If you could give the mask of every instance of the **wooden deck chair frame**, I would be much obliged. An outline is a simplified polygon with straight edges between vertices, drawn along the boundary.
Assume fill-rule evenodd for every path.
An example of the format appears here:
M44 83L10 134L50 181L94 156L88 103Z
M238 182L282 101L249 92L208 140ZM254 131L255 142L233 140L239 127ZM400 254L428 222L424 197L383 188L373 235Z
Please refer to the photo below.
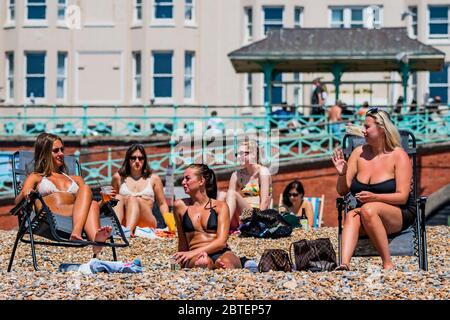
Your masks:
M322 226L323 216L324 207L325 195L323 194L319 197L304 197L304 200L306 200L313 204L314 214L314 225L313 223L314 228L319 228ZM280 208L283 204L283 196L281 193L279 199L278 208ZM317 209L314 205L312 200L318 199L319 205Z
M400 130L401 142L403 148L408 154L412 161L413 171L413 194L416 205L416 218L414 223L408 228L398 233L394 234L388 236L389 245L389 249L392 256L416 256L418 259L419 268L423 270L428 270L426 233L425 222L425 208L427 197L417 195L417 171L416 148L416 140L414 136L411 132L404 130ZM339 263L342 263L341 250L342 243L343 217L342 213L347 214L355 200L352 195L349 193L343 197L336 198L336 203L338 211L338 249ZM360 236L353 256L378 256L378 253L367 236ZM365 143L365 138L347 134L343 138L342 146L345 158L348 159L351 153L356 147Z
M35 246L40 245L70 247L84 247L89 245L93 245L111 247L114 261L117 261L116 247L127 247L129 243L123 231L113 208L116 204L118 200L113 199L101 206L100 222L102 226L109 225L113 228L109 241L100 243L86 240L79 241L69 239L72 228L72 218L55 214L49 209L44 200L37 192L31 192L29 200L24 199L9 212L18 217L19 227L14 244L7 272L11 271L12 266L19 241L30 244L34 270L38 270ZM12 167L15 196L17 196L27 175L32 172L33 168L32 160L33 158L33 152L29 151L16 151L13 156ZM81 169L77 160L72 156L65 156L65 162L69 172L68 173L72 175L81 175ZM35 204L38 200L42 205L42 209L40 213L36 215ZM49 241L41 241L34 238L37 234ZM119 238L121 242L114 242L114 237ZM85 233L82 237L86 238Z

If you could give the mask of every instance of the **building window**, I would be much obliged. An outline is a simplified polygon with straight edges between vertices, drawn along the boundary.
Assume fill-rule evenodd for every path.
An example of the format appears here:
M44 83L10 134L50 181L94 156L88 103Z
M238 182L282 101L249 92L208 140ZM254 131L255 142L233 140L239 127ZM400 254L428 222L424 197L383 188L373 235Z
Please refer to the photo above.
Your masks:
M27 20L45 20L46 18L46 0L27 0Z
M429 90L430 98L433 98L437 96L441 98L442 103L447 104L448 102L449 81L448 76L448 71L449 65L445 65L441 71L435 72L429 72Z
M185 21L189 22L193 22L195 21L194 16L194 0L185 0Z
M295 7L294 12L294 28L300 28L302 24L302 18L303 8L299 7Z
M280 104L284 102L283 99L283 86L280 82L284 81L283 80L283 75L282 73L278 73L273 80L273 83L271 89L271 96L270 103L273 104ZM267 101L266 92L264 89L264 95L265 97L264 101ZM265 89L265 85L264 83L264 87Z
M58 52L57 59L57 99L65 99L67 90L66 91L67 71L67 52Z
M302 85L300 84L301 78L301 74L297 72L295 73L293 73L293 78L294 82L298 82L294 84L294 104L297 106L301 104L302 104Z
M134 100L141 99L142 95L141 93L142 89L142 62L141 53L139 52L134 52L132 53L133 59L133 96Z
M284 8L282 7L265 7L263 8L264 16L264 20L263 31L264 35L267 35L269 29L270 30L283 28L283 14Z
M245 6L244 11L245 23L244 21L245 28L245 43L251 42L253 38L253 11L252 7L246 7Z
M251 73L247 73L246 75L245 94L245 105L252 106L253 104L253 77Z
M382 12L382 8L378 6L370 6L366 7L336 7L330 8L330 26L333 28L360 28L364 27L373 28L381 28L382 25L381 20Z
M408 7L410 15L410 37L412 38L416 38L417 36L417 23L418 19L417 10L417 6L411 6L409 7Z
M15 98L14 97L14 53L12 52L7 52L6 55L6 99L10 100Z
M429 6L429 38L434 39L449 39L449 9L450 7L446 6Z
M171 0L154 0L154 18L157 19L172 19L173 17L173 1Z
M45 98L45 64L46 52L38 52L36 53L26 53L26 98Z
M57 11L58 21L65 21L65 13L67 6L67 0L58 0L58 6Z
M184 97L188 99L193 99L194 97L194 78L195 56L194 52L185 52L185 64L184 85Z
M136 22L141 22L142 20L142 0L134 0L134 12L133 21Z
M15 0L8 0L7 5L7 22L14 22L15 20Z
M173 52L153 52L153 93L155 98L172 98L172 77L173 79L172 70L172 62Z

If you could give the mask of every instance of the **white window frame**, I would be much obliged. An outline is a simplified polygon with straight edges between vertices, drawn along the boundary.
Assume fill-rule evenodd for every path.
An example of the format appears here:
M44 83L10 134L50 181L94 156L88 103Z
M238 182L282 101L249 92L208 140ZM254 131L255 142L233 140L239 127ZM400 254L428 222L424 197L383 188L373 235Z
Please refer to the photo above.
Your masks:
M10 101L14 100L15 95L14 94L15 87L14 80L14 51L10 51L5 53L6 62L5 66L6 68L5 72L6 78L6 101Z
M169 104L174 102L174 75L173 71L174 67L174 51L152 51L151 54L151 88L150 93L151 91L151 96L154 100L155 103L161 103L161 104L165 103ZM157 54L165 54L171 54L172 61L171 64L172 69L170 74L157 74L154 72L155 66L155 60L154 55ZM155 92L155 79L156 77L167 78L171 78L171 97L156 97Z
M295 6L294 9L294 28L302 28L303 26L303 22L304 18L303 16L304 8L299 6ZM296 21L297 15L298 11L299 13L298 18L299 16L299 21Z
M418 6L408 6L408 10L409 14L408 19L408 33L411 39L416 39L418 35ZM416 28L415 27L416 31L414 34L414 25ZM416 12L415 13L413 12L414 8Z
M67 80L68 60L68 52L64 51L58 51L57 54L57 68L56 97L57 101L66 101L67 97ZM58 82L62 80L63 86L63 97L58 97ZM63 62L64 64L63 69L63 73L60 73L59 62L59 58L60 56L64 56Z
M343 10L343 21L339 23L339 26L343 24L343 28L352 28L352 24L362 24L363 29L368 27L367 15L368 17L368 8L371 6L328 6L328 12L329 28L339 28L333 23L332 16L332 10ZM381 28L383 25L383 6L378 6L378 20L374 20L373 27L376 28ZM352 20L352 10L362 10L362 20Z
M183 84L184 92L184 100L188 102L194 102L195 100L195 66L196 68L195 61L195 52L193 51L185 51L184 56L184 80ZM186 72L189 70L187 68L186 59L190 54L191 60L191 65L190 74ZM187 97L186 92L187 94L186 85L186 81L190 81L190 89L191 87L190 97Z
M143 92L142 79L142 55L141 51L133 51L132 54L132 81L133 85L132 92L132 100L136 102L138 101L142 101ZM140 63L140 70L138 70L137 65L138 67L138 62L137 57L139 57ZM138 92L137 88L139 84L140 86L140 96L138 96Z
M187 3L187 0L185 0L184 13L184 17L185 25L195 26L196 24L196 10L195 12L196 4L196 0L190 0L191 2L192 3ZM188 10L190 10L191 15L190 19L187 19L186 14L187 16Z
M15 25L16 15L17 15L16 4L16 0L7 0L6 4L7 8L6 13L7 11L6 21L5 25L9 26L14 25Z
M33 74L29 77L33 78L43 77L44 79L44 97L34 97L35 101L35 104L41 104L46 102L47 100L47 94L48 90L47 85L47 77L46 77L48 65L47 63L48 55L46 51L25 51L24 54L25 65L24 72L24 90L23 95L24 99L27 103L31 103L31 101L30 97L27 97L28 86L27 77L28 79L27 68L28 62L27 55L30 54L38 54L36 53L44 54L44 74Z
M56 0L58 1L57 6L57 19L58 23L65 23L65 12L67 8L67 0ZM59 15L61 9L63 13L63 15L61 18Z
M166 1L158 4L155 0L153 0L152 21L151 25L156 26L174 26L175 22L174 18L175 14L175 2L172 0L164 0ZM172 8L172 18L157 18L156 15L156 10L157 6L171 6Z
M245 79L244 84L245 82L244 91L244 105L248 106L252 106L253 104L253 74L251 73L246 73L245 75Z
M303 105L303 85L301 84L294 84L293 95L293 101L294 105L298 106ZM302 73L298 72L294 72L296 73L293 73L293 81L302 81L303 78Z
M265 9L282 9L281 28L285 27L284 26L285 12L285 7L281 5L282 6L263 6L262 9L262 28L261 33L263 37L264 37L268 36L265 33L265 26L268 25L278 25L281 24L274 21L270 21L269 23L266 23L265 16Z
M445 83L431 83L430 80L430 72L426 72L428 73L427 78L427 90L429 94L429 98L435 98L431 95L431 91L430 88L447 88L447 104L450 103L450 64L446 63L444 64L444 68L447 68L447 82Z
M446 43L450 41L450 5L428 5L427 10L427 16L428 20L427 27L427 39L431 41L440 42L446 42ZM431 15L430 8L433 7L447 7L447 20L435 20L431 21ZM447 34L446 36L442 35L443 36L437 35L431 35L430 32L430 25L433 23L447 23Z
M29 0L26 0L24 14L25 12L24 22L24 26L39 27L47 27L48 25L48 11L47 13L48 6L47 1L49 0L41 0L44 2L42 3L30 3ZM37 7L40 6L44 6L45 8L45 19L29 19L28 16L29 11L29 7Z
M132 24L135 25L142 25L143 19L143 0L133 0L133 15ZM138 17L138 13L140 12L141 18Z
M249 6L245 7L244 8L244 27L245 25L244 34L244 44L249 43L253 40L253 7Z

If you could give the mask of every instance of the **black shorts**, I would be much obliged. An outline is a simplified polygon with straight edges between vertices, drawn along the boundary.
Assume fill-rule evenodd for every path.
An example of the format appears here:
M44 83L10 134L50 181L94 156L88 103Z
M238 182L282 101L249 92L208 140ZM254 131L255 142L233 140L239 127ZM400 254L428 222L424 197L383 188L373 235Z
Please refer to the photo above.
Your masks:
M226 252L231 250L231 249L227 247L223 249L207 255L212 259L212 261L215 263L218 258Z

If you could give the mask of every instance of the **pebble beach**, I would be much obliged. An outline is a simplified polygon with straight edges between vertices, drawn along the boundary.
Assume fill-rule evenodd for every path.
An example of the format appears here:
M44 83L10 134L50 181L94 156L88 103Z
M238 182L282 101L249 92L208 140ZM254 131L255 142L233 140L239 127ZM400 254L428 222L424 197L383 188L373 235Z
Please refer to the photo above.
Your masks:
M133 261L136 257L141 260L144 272L137 274L82 274L76 271L64 272L56 272L60 263L86 263L93 257L91 248L67 248L44 246L37 246L37 254L40 271L33 270L29 245L20 243L16 255L12 272L8 273L7 268L16 233L16 231L0 231L0 299L5 300L168 300L291 300L295 299L318 300L387 300L417 300L448 300L450 296L450 260L449 239L450 227L444 226L427 227L429 271L419 271L417 257L392 257L396 269L389 271L382 271L380 257L362 258L352 258L351 271L311 273L313 272L283 272L251 273L248 269L230 270L211 270L196 269L171 271L169 256L176 252L177 238L150 239L138 238L130 239L130 247L118 249L118 261ZM304 231L296 228L290 237L279 239L265 239L243 238L236 235L230 236L229 245L238 256L251 258L258 262L265 249L278 248L288 251L291 243L303 239L330 238L337 252L337 228L322 228L318 230ZM104 260L112 260L111 249L105 248L97 258Z

